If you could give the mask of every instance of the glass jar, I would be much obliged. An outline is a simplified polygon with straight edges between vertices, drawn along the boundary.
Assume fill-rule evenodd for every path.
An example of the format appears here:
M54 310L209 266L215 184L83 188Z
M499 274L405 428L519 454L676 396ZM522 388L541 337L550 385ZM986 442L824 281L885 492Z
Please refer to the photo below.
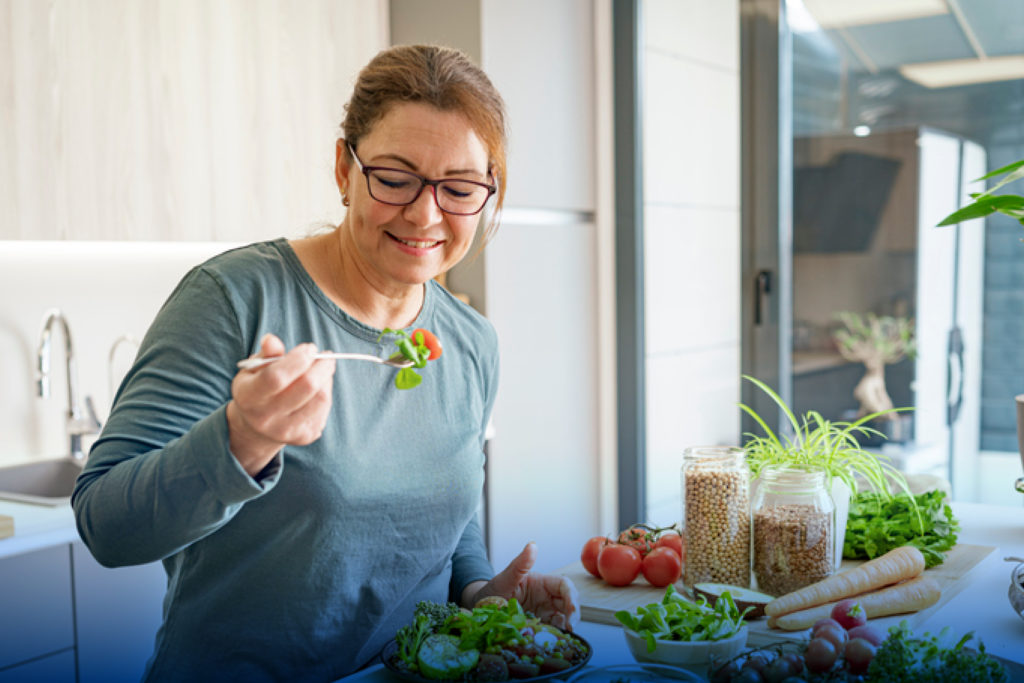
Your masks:
M750 588L751 533L749 484L750 474L744 449L732 447L706 446L685 448L681 473L682 493L682 524L686 547L682 581L688 588L699 582L721 583Z
M823 469L810 467L765 466L759 473L754 489L752 508L753 523L754 573L759 591L776 596L780 596L821 580L836 572L838 565L835 550L836 518L834 503L826 485L826 474Z

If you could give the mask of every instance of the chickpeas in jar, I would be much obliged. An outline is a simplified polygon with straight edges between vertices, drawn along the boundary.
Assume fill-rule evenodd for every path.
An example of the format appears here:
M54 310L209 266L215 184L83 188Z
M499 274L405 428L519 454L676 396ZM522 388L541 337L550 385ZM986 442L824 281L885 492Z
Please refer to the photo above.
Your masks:
M692 447L685 450L681 476L682 486L683 529L687 540L687 551L683 571L683 583L690 588L696 583L707 582L721 583L750 588L751 536L749 486L750 473L745 461L746 453L742 448L713 446L709 447Z

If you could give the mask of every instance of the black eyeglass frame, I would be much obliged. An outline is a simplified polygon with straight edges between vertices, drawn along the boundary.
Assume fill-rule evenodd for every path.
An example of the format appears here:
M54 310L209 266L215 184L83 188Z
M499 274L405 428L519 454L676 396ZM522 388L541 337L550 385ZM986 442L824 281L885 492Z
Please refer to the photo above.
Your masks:
M497 187L493 184L459 178L430 179L408 170L382 166L367 166L359 159L352 144L346 141L346 146L366 180L368 193L375 201L392 206L408 206L417 201L423 190L427 186L431 187L435 205L444 213L452 215L467 216L477 215L482 212L490 198L497 192ZM369 174L374 171L385 171L401 173L419 179L420 186L408 202L393 202L380 199L374 196ZM442 183L453 182L468 183L487 189L487 194L479 208L471 212L458 212L447 210L440 205L437 194L437 187Z

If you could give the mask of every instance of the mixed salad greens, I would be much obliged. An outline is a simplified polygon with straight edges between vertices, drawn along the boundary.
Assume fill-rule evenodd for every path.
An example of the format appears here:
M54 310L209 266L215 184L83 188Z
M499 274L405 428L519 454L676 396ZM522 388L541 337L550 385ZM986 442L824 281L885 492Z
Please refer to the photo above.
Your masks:
M844 541L843 557L851 559L872 559L902 545L913 545L921 551L925 558L927 569L945 561L945 553L956 544L960 526L945 498L945 491L933 490L912 497L904 492L887 498L875 492L865 491L855 493L851 500Z
M378 342L385 336L390 334L395 336L394 342L399 351L393 357L400 355L413 363L413 367L421 369L426 367L427 361L437 359L442 353L441 345L436 336L429 331L422 328L415 329L411 335L402 330L395 330L386 327L378 337ZM422 377L412 368L401 368L395 376L395 387L401 390L416 388L422 381Z
M406 672L437 680L462 681L500 681L529 678L545 674L564 672L587 661L591 653L588 646L578 638L544 623L521 607L515 599L507 600L498 599L486 604L479 604L471 610L462 609L453 603L441 604L423 601L417 604L412 623L399 629L396 635L397 655L391 664Z
M741 613L728 590L722 593L712 607L704 597L698 597L696 602L689 601L670 584L667 588L661 602L637 607L635 614L625 610L615 612L615 618L626 627L646 639L648 653L656 650L656 640L697 641L714 641L728 638L736 634L743 625L743 618L753 607L747 607Z

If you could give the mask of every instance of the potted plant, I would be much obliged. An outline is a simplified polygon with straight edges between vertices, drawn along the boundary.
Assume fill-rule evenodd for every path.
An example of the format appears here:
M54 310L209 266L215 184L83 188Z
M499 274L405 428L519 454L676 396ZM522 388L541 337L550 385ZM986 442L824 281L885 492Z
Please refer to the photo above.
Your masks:
M953 225L964 221L984 217L997 212L1005 214L1024 225L1024 197L1011 194L995 194L995 192L1007 184L1024 178L1024 159L1023 159L993 171L973 181L978 182L1001 176L1005 176L985 192L971 193L972 202L947 216L937 226ZM1017 426L1019 445L1019 453L1024 466L1024 393L1015 397L1017 406ZM1017 479L1015 489L1024 494L1024 476Z
M767 394L783 412L793 432L792 436L778 434L752 409L744 404L739 405L761 428L763 435L747 434L744 446L752 476L756 486L758 473L766 466L777 465L799 468L818 467L823 469L836 507L836 558L842 558L842 547L851 494L866 485L888 499L893 484L912 497L904 475L890 464L888 457L863 450L858 441L858 437L880 433L866 424L883 415L904 410L893 408L864 415L853 421L829 421L816 411L809 411L798 418L778 394L767 385L756 378L744 375L744 379L750 381Z
M894 404L886 389L884 366L898 362L906 357L913 357L915 352L913 322L906 317L879 316L873 313L862 315L852 312L840 312L836 316L844 326L832 334L839 352L845 359L863 363L865 367L865 374L854 389L854 397L860 402L857 418L873 413L880 415L869 426L884 434L885 438L894 441L905 441L909 434L909 417L893 410ZM865 434L864 443L873 442L870 434Z

